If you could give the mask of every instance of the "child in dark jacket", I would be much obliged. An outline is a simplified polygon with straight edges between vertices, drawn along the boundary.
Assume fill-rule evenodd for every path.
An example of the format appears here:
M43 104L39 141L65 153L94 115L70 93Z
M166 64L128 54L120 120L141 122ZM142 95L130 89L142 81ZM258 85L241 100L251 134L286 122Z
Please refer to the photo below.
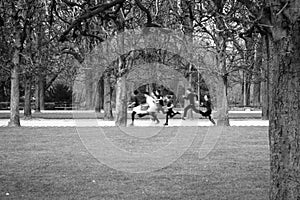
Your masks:
M173 109L174 105L172 100L171 97L172 96L167 96L166 107L166 121L164 125L168 125L168 119L169 117L172 118L176 115L181 113L177 112L175 113Z
M208 118L214 125L216 124L214 120L213 120L211 116L212 112L212 107L211 109L212 104L211 103L210 98L207 94L206 96L205 94L204 99L205 100L202 106L203 107L207 108L206 109L206 111L204 112L200 110L201 111L199 111L202 116L207 117L208 117Z

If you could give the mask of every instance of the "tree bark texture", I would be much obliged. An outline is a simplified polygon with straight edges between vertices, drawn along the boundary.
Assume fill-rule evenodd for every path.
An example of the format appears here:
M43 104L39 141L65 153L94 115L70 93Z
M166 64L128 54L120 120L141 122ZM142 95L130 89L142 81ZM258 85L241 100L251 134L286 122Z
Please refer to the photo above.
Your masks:
M41 75L40 79L39 80L39 91L40 89L39 93L40 105L40 110L45 110L45 87L46 83L45 85L46 79L45 81L45 76Z
M272 63L272 91L270 121L269 136L271 155L271 176L270 199L275 200L300 200L300 22L299 18L294 11L297 9L299 14L300 7L299 2L295 0L287 2L288 6L286 9L272 18L272 24L274 27L272 30L272 42L274 50L274 57ZM282 7L274 8L276 14ZM279 1L272 1L277 4L280 5Z
M229 126L229 112L228 114L229 108L228 104L227 85L228 87L227 79L226 58L226 42L225 38L221 35L217 35L218 41L214 41L217 42L217 50L218 52L216 56L216 62L218 73L215 78L216 82L216 86L217 106L217 126Z
M101 112L101 109L103 109L104 97L104 81L103 76L101 76L97 84L96 98L95 103L95 111L97 112Z
M107 77L104 77L104 119L109 120L113 120L112 105L112 91L111 84L109 79L111 78Z
M255 63L254 70L254 78L253 95L253 105L256 107L260 107L261 105L261 84L262 76L261 72L263 53L263 37L261 37L260 41L257 46L256 49Z
M26 119L30 119L32 118L31 107L31 93L32 79L31 75L25 74L25 98L24 102L25 100L24 109L24 118Z
M244 106L250 106L250 102L251 88L251 81L252 75L250 73L246 73L246 77L244 87L245 85L244 92Z
M41 77L37 76L35 82L35 112L38 113L41 111L40 104L40 90L41 92L40 87L41 87L40 82L40 78Z
M269 36L264 36L264 51L265 53L263 54L264 60L262 68L262 75L263 79L262 84L262 89L261 93L262 97L262 119L265 120L269 120L270 110L270 61L271 63L270 54L271 47L270 45Z
M127 126L127 102L126 77L124 74L123 76L119 77L116 84L116 115L115 122L116 126Z
M20 98L19 89L19 81L20 61L20 50L17 48L16 48L13 55L13 65L11 71L11 86L10 105L10 120L8 124L8 126L13 127L19 127L20 125L19 103L19 96Z
M260 103L261 103L260 99L261 93L260 95L261 91L261 87L260 80L258 80L255 84L254 82L253 91L253 106L258 108L259 106L260 108Z
M184 34L186 35L190 43L191 42L192 44L193 40L193 34L194 30L193 21L193 14L191 11L195 4L195 0L189 1L191 0L181 0L181 2L182 16L183 22L182 20L183 30ZM187 77L188 79L188 85L185 89L189 88L193 89L192 86L192 79L191 74ZM190 109L187 113L187 117L188 119L192 119L194 118L192 109ZM185 99L184 103L184 107L187 107L185 106L189 105L189 101ZM191 64L190 67L191 69Z
M251 89L252 73L254 66L254 42L252 38L247 38L246 41L246 62L248 67L247 68L245 72L244 93L244 106L249 106L250 104Z
M92 78L93 76L91 71L86 71L85 89L85 94L86 108L90 110L90 109L94 109L93 100L93 78Z
M224 77L218 77L217 80L217 86L216 90L217 98L217 126L229 126L229 119L228 108L227 91L226 78Z

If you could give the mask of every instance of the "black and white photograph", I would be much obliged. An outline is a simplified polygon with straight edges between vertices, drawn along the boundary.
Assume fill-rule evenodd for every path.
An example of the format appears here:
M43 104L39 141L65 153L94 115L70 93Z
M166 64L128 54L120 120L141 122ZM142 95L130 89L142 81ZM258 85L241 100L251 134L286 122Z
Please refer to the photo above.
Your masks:
M300 0L0 0L0 199L7 200L145 200L300 200Z

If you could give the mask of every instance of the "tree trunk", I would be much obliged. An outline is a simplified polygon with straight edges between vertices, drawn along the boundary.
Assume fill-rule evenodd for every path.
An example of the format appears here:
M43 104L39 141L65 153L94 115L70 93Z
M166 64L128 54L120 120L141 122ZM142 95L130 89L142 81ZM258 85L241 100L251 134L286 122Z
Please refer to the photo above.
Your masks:
M261 75L262 77L261 70L263 54L263 37L260 37L260 41L257 46L256 49L255 63L254 74L254 79L253 96L253 105L256 107L260 107L261 101Z
M39 90L40 102L40 110L45 110L45 78L42 74L39 80L39 86L40 84L39 88L40 92Z
M270 103L270 80L270 73L269 75L270 69L270 52L269 37L267 36L265 36L264 43L264 48L266 53L263 54L264 58L264 60L262 70L263 75L262 90L262 119L265 120L269 120L269 116L270 112L269 113Z
M25 74L25 97L24 114L24 118L26 119L30 119L32 118L31 107L31 88L32 82L31 84L32 79L31 75Z
M10 120L8 124L8 126L13 127L19 127L20 125L19 105L19 96L20 98L19 89L19 79L20 59L20 51L17 47L13 55L13 64L11 72L11 87L10 106Z
M254 60L255 44L252 38L245 38L246 50L246 62L248 66L246 71L245 71L244 96L244 106L249 106L250 104L251 90L251 86L252 76L254 65Z
M274 29L272 29L274 54L272 69L272 91L269 135L271 155L271 176L270 199L275 200L300 200L300 112L300 41L300 21L295 19L294 24L290 23L296 18L292 16L287 20L287 16L282 14L275 14L277 15L273 23ZM299 2L295 0L289 2L287 9L281 13L290 13L296 15L294 10L299 9ZM284 23L288 25L288 30L282 27ZM278 13L273 11L270 13Z
M260 80L256 80L258 81L254 84L253 91L253 106L259 108L260 106L260 98L261 94L260 96L261 90L261 84Z
M95 111L97 112L101 112L101 109L103 109L103 105L104 101L103 96L104 98L104 81L103 76L101 76L99 82L98 80L97 87L95 105Z
M193 13L190 12L190 9L193 10L195 4L195 0L181 0L182 17L183 21L182 20L183 31L184 33L187 37L190 44L193 42L193 31L194 33L193 18L194 18ZM188 87L192 89L192 77L190 73L188 77ZM189 119L193 119L193 111L190 109L187 113L187 118ZM185 106L189 105L189 101L185 99L184 103L184 107L187 107ZM189 69L191 72L191 63ZM191 56L192 58L192 55Z
M124 74L122 77L118 78L116 86L116 117L115 122L116 126L127 126L127 104L126 81L126 77Z
M262 83L262 95L261 93L262 97L262 119L264 120L268 120L269 118L269 82L268 80L264 80Z
M90 110L93 109L94 109L93 104L93 87L92 72L90 70L86 70L88 71L85 71L85 105L86 109Z
M107 120L113 120L112 105L112 90L110 82L109 77L104 77L104 119Z
M251 76L253 75L247 74L247 76L245 86L245 91L244 89L245 94L244 99L244 104L245 102L244 106L250 106L250 97L251 93L250 95L251 89Z
M292 56L282 51L282 49L288 49L285 45L285 41L280 41L275 47L278 52L285 53L285 55L277 55L279 64L274 66L274 80L273 78L274 85L272 94L273 104L271 105L270 122L270 128L269 132L271 152L271 199L278 199L295 200L300 198L300 148L299 150L300 139L299 135L300 131L300 108L299 103L300 95L299 91L300 85L300 75L299 71L300 61L299 57L300 53L300 47L299 42L297 48L293 48L297 52ZM300 41L300 32L298 32L298 41Z
M242 71L242 78L241 89L241 93L240 97L241 95L240 101L240 105L243 106L245 105L244 100L244 91L245 85L244 87L245 83L245 73L246 72Z
M216 62L217 69L218 75L215 75L216 85L217 107L217 126L230 126L229 121L229 115L228 110L229 112L228 101L227 89L228 83L228 74L226 66L226 40L221 34L217 34L217 40L215 41L217 49Z
M229 107L228 109L227 91L227 84L226 77L218 77L217 80L217 86L216 90L217 96L217 126L229 126L229 117L228 113Z
M40 83L38 82L40 82L39 78L40 80L39 75L37 78L36 76L35 87L35 113L39 113L41 111L40 106Z

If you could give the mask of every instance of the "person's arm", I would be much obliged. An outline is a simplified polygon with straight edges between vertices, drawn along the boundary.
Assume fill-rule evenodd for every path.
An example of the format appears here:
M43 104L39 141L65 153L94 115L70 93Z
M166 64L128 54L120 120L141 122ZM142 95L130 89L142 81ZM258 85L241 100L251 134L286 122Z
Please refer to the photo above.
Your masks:
M133 102L129 104L128 107L130 108L134 106L135 104L135 102Z
M202 107L206 107L206 101L201 101L203 102L199 102L199 106Z
M183 95L183 99L189 99L189 95L191 94L186 95L188 96Z
M174 107L174 105L172 104L168 107L165 108L170 109Z
M138 102L138 101L137 97L133 97L132 102L129 106L130 107L136 106L136 102Z
M209 108L210 106L210 102L206 101L204 101L202 107Z

